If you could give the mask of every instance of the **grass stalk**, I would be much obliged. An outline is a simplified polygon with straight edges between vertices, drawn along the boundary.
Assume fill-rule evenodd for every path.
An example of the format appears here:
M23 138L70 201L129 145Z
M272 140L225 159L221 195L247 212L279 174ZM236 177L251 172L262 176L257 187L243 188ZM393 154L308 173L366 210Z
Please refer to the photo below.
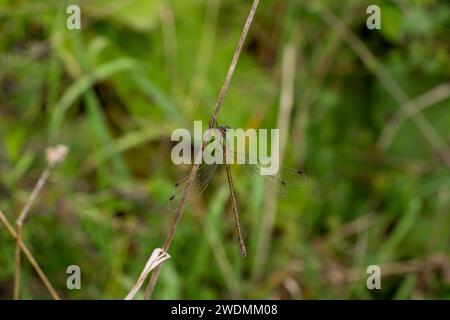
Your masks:
M21 252L22 234L22 230L23 224L30 210L38 195L44 186L47 180L50 173L50 166L49 164L42 173L31 194L21 212L16 222L16 232L17 236L16 239L15 262L14 280L13 299L17 301L20 297L20 284L21 262Z
M222 106L231 81L243 47L259 3L259 0L254 0L252 7L246 21L236 49L233 57L224 83L221 90L212 115L209 121L209 128L213 128L215 126L219 112ZM174 219L163 246L163 251L167 252L172 242L178 225L181 219L187 199L188 194L190 190L199 167L196 160L192 168L188 182L184 188L181 200L177 208ZM158 278L161 268L160 264L153 272L146 289L144 298L147 300L150 299ZM196 157L199 158L203 149L202 147L200 151Z
M60 300L60 298L56 291L32 254L25 244L20 240L20 247L26 257L49 292L54 300ZM9 221L2 211L0 211L0 220L5 226L8 231L14 239L18 239L18 235Z
M20 214L16 222L16 239L15 262L14 280L13 297L14 301L20 299L20 286L21 264L21 248L23 244L22 238L23 224L28 215L31 208L45 184L53 168L67 156L68 148L64 145L60 145L53 148L47 148L46 153L47 166L41 174Z

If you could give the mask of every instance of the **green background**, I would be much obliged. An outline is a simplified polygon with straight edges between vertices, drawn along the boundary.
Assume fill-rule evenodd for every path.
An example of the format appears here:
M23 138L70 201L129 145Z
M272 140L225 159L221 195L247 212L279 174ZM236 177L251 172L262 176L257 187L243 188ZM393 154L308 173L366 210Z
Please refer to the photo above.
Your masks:
M235 128L274 128L280 125L287 138L283 165L305 169L310 183L282 197L273 196L245 180L238 167L233 173L249 257L242 260L236 242L225 174L219 171L204 194L186 209L169 252L172 258L164 264L154 297L161 299L203 299L226 298L281 299L411 299L450 298L450 177L449 173L450 143L450 2L437 0L349 1L262 0L218 120ZM0 0L0 208L13 223L45 166L45 148L61 143L71 148L67 160L55 169L24 224L24 240L63 299L122 299L132 287L153 249L162 245L174 215L165 208L176 181L190 170L171 163L171 131L177 128L192 129L194 119L208 122L252 1L221 0L20 1ZM12 297L15 241L0 224L0 299ZM22 258L22 299L46 299L50 297L26 259ZM66 30L66 5L75 3L81 6L82 30ZM75 263L82 269L82 290L66 289L66 267ZM366 289L366 267L379 264L382 273L381 290ZM366 29L367 5L378 4L381 9L381 30ZM287 105L287 118L280 110L280 96L294 99ZM289 90L289 80L294 81L292 95ZM405 116L401 108L411 112Z

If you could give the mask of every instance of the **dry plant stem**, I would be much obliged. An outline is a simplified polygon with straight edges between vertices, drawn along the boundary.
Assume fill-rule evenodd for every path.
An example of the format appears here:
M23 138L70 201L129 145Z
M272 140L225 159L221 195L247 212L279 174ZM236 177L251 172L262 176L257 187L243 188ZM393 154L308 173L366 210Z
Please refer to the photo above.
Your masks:
M25 205L20 214L18 219L16 220L17 225L23 225L23 223L27 216L30 209L37 197L37 196L42 189L50 173L51 168L52 167L48 166L47 167L42 173L32 192Z
M294 38L288 43L283 52L282 65L282 75L279 113L278 114L277 128L283 128L280 132L280 164L283 160L283 157L287 142L287 135L289 131L289 122L294 100L294 87L295 81L296 59L298 51L298 39ZM267 195L265 202L264 210L262 214L259 235L252 274L252 279L257 279L263 274L268 254L269 247L272 237L273 226L274 226L278 196L278 192L274 192Z
M369 49L365 45L339 18L325 7L319 14L322 20L338 33L356 53L368 68L372 70L379 79L382 84L393 98L400 106L402 112L407 113L404 106L410 99L405 92ZM412 121L420 131L430 144L443 163L450 168L450 152L446 142L439 134L426 118L419 112L411 116Z
M36 272L43 283L51 295L54 300L60 300L60 298L56 291L46 276L33 256L29 250L23 242L20 242L20 247L23 252ZM15 240L18 236L12 225L9 222L5 215L0 210L0 219L5 226L8 231Z
M21 261L20 256L21 256L22 232L22 227L25 220L31 207L45 184L46 180L47 180L51 170L50 164L42 173L31 194L21 212L16 222L17 230L16 246L15 255L15 265L14 282L13 297L16 301L20 296L20 281Z
M238 61L250 27L259 4L259 0L254 0L253 4L245 24L235 52L230 65L226 78L215 106L215 108L209 122L209 128L213 128L217 121L218 114L222 106ZM167 253L176 231L178 224L181 219L186 202L188 193L198 170L199 164L194 164L192 168L188 182L183 192L182 197L176 211L174 220L168 234L163 246L163 250ZM147 287L144 298L148 300L150 299L162 266L158 266L153 272ZM200 157L205 144L203 141L202 147L196 158Z
M14 279L13 298L14 300L18 300L20 295L20 285L21 263L21 247L20 249L22 234L22 225L17 225L17 229L16 232L17 236L16 238L15 259L14 258L15 268Z
M223 103L224 99L229 88L230 83L240 56L243 47L248 34L249 29L252 23L257 8L259 4L259 0L254 0L252 7L248 16L241 35L235 52L230 65L226 78L224 85L222 87L220 94L216 103L215 109L209 123L209 128L213 128L216 123L218 115Z

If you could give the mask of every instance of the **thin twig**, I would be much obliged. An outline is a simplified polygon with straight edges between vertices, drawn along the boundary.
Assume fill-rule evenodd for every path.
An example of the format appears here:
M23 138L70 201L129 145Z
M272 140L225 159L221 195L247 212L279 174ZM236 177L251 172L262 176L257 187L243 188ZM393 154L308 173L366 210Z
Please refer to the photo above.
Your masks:
M50 168L48 165L47 167L42 173L31 194L21 212L16 222L17 225L23 225L23 223L27 216L31 207L45 184L46 180L47 180L50 173Z
M50 167L48 166L42 173L31 194L21 212L16 222L17 228L17 234L15 256L15 264L14 283L13 296L14 300L18 300L20 296L20 284L21 262L20 255L22 254L20 249L22 241L22 229L23 223L27 216L29 211L37 196L42 189L50 173Z
M20 247L43 283L51 295L55 300L60 300L60 298L56 291L40 267L38 263L33 256L29 250L23 242L20 242ZM8 231L14 239L18 238L17 234L13 227L10 223L5 215L0 210L0 219L5 226Z
M248 34L249 29L252 23L257 8L259 4L259 0L254 0L253 5L248 16L241 35L235 52L230 65L226 78L225 82L222 88L218 99L215 108L214 112L210 120L209 124L209 128L213 128L216 123L218 114L222 106L224 99L229 88L230 83L240 56L242 49Z
M24 222L30 210L38 195L44 186L49 176L52 169L58 164L64 160L68 152L67 146L63 145L59 145L53 148L46 148L46 154L47 166L42 173L32 191L16 222L17 230L15 257L15 268L14 281L13 296L14 300L18 300L20 296L20 284L21 262L21 247L23 243L22 238L22 231Z
M17 234L14 261L15 268L14 269L14 280L13 285L14 283L13 292L13 298L14 300L18 300L20 296L20 285L21 263L21 251L20 244L22 243L21 238L22 240L22 225L17 225Z
M248 16L241 35L235 52L230 65L226 78L215 106L214 111L210 119L209 124L210 129L214 127L217 121L218 114L222 106L238 61L250 27L259 4L259 0L254 0L252 7ZM188 182L183 191L182 197L176 211L174 220L169 231L163 246L163 250L167 253L176 231L176 229L181 219L187 199L187 196L190 190L199 167L199 161L195 161L190 174ZM158 266L153 272L147 287L144 299L150 299L162 266ZM200 159L205 143L203 140L202 147L196 157L196 160Z

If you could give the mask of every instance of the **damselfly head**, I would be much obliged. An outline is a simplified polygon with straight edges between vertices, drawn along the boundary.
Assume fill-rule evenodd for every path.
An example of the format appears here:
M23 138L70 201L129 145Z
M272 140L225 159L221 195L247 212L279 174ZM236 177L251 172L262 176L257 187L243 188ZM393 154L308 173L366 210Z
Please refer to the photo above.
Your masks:
M297 170L296 173L302 176L303 176L303 178L305 181L306 184L308 182L308 178L306 174L302 171L301 170Z
M223 126L218 126L218 128L221 132L225 133L227 130L231 129L231 127L227 125Z

